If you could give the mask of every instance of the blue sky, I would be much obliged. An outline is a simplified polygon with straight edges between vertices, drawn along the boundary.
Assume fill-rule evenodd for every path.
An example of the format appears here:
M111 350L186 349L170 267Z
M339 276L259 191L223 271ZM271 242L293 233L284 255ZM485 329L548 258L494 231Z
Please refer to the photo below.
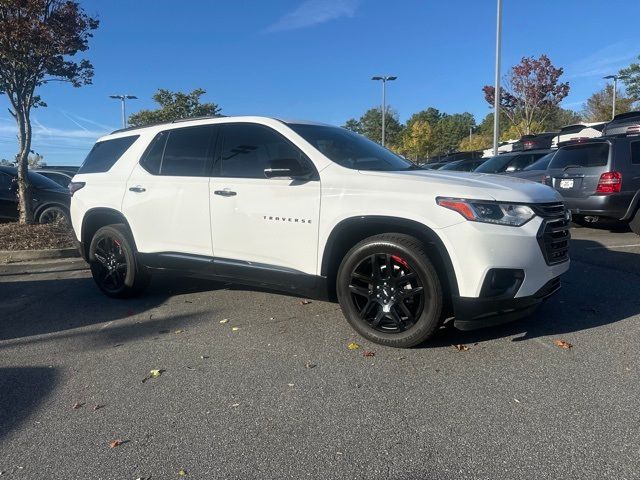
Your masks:
M449 113L471 111L479 122L489 111L480 88L493 81L495 0L464 0L443 2L432 0L226 0L136 0L84 0L83 7L102 21L86 55L95 65L94 84L78 89L62 84L49 84L39 92L48 105L32 113L35 134L33 147L50 164L79 164L97 137L120 126L119 104L107 95L122 92L140 97L129 104L130 112L153 106L150 96L159 88L186 91L200 87L208 91L205 99L222 105L224 115L255 114L310 119L339 124L380 103L380 84L369 79L376 74L396 74L399 80L389 84L388 99L404 122L413 112L432 106ZM629 64L640 52L640 1L611 0L607 2L563 0L504 0L503 35L503 72L523 56L547 53L555 64L564 68L572 89L563 106L579 110L586 97L606 83L601 77ZM14 123L8 113L0 113L0 158L13 158L17 148ZM8 102L1 98L0 112L7 112Z

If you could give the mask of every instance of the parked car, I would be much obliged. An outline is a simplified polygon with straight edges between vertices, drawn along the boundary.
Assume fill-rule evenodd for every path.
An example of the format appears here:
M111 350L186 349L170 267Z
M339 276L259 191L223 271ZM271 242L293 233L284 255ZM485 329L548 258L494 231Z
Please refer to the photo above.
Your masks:
M507 173L519 171L523 169L545 155L552 152L550 149L544 149L542 150L533 150L513 152L499 155L491 158L487 160L474 170L474 172L481 173Z
M542 183L546 183L546 172L550 162L556 152L555 151L545 155L523 169L515 172L509 172L508 174L515 177L525 179Z
M551 148L557 148L564 145L568 142L574 141L580 139L594 138L602 136L602 132L607 122L595 122L593 123L582 123L570 125L561 128L559 132L552 138Z
M512 151L514 145L518 140L507 140L509 141L502 142L498 144L498 154L508 153ZM490 158L494 156L494 148L488 148L483 151L482 158Z
M40 223L49 223L69 219L70 192L53 181L35 172L30 170L27 175L32 186L32 204L35 220ZM16 167L0 166L0 218L7 220L18 220L17 181L17 171Z
M431 337L447 316L455 316L454 324L465 330L505 322L524 315L559 288L559 276L569 268L567 215L559 194L547 186L505 177L425 171L364 137L339 127L307 122L289 122L263 117L227 117L185 121L117 131L98 140L72 182L71 217L74 231L98 287L108 296L120 298L138 294L145 288L154 269L164 269L275 289L315 298L337 299L347 320L357 332L371 341L395 347L411 347Z
M600 137L569 146L561 147L551 161L546 177L546 183L559 191L564 198L567 206L578 223L596 221L601 217L628 222L632 230L640 236L640 214L638 208L640 201L640 135L622 135L613 137Z
M427 163L420 166L424 169L429 170L437 170L446 165L447 165L447 163L441 162L434 162L432 163Z
M514 143L511 152L528 150L549 149L551 148L553 138L556 136L558 132L543 132L543 133L527 135L523 135L520 140Z
M610 122L605 125L602 134L603 136L640 134L640 111L635 111L633 112L629 112L616 115Z
M452 162L447 163L439 167L438 170L445 171L462 171L469 172L475 170L479 166L484 163L487 159L481 158L476 158L474 159L470 159L460 160Z
M43 169L36 169L35 172L52 180L62 187L66 189L74 176L63 171Z

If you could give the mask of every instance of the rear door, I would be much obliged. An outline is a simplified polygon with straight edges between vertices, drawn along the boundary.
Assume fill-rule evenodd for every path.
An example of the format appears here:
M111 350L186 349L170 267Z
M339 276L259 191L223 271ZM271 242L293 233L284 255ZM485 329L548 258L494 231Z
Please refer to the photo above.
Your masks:
M555 188L566 198L585 198L595 194L601 174L610 170L610 144L606 142L589 142L560 148L550 163L547 173L547 184Z
M129 178L122 207L123 212L129 221L139 252L175 257L175 253L183 254L184 260L207 260L196 257L212 257L209 205L209 178L213 156L214 139L218 128L212 124L171 129L161 132L156 136Z

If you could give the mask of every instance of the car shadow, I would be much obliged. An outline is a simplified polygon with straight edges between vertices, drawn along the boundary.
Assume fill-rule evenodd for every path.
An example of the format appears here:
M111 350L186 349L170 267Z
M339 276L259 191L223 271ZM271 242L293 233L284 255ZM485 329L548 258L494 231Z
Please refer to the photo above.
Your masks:
M440 330L433 339L420 346L430 348L458 344L470 344L505 337L515 337L512 341L522 341L540 337L564 335L579 331L615 323L640 314L640 255L623 251L609 250L596 241L576 239L571 242L572 264L569 271L562 276L562 289L555 295L547 300L529 317L510 323L494 327L470 331L460 331L447 325Z
M4 441L4 436L24 423L52 392L58 381L58 374L55 368L39 367L6 367L0 369L0 442Z

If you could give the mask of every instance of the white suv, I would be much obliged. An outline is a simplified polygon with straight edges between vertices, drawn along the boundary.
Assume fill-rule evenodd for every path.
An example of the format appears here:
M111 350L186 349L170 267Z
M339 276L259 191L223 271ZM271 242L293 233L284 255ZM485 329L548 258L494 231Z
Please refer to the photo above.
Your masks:
M504 176L423 170L365 138L341 128L309 122L290 122L261 117L231 117L192 120L119 131L99 139L72 182L71 220L84 257L89 263L98 288L111 297L128 297L144 290L154 269L168 269L192 275L203 275L248 285L258 285L303 296L338 300L353 329L372 341L396 347L411 347L430 337L446 318L455 317L455 325L463 330L492 325L524 315L559 288L559 276L568 270L568 217L558 192L544 185Z

